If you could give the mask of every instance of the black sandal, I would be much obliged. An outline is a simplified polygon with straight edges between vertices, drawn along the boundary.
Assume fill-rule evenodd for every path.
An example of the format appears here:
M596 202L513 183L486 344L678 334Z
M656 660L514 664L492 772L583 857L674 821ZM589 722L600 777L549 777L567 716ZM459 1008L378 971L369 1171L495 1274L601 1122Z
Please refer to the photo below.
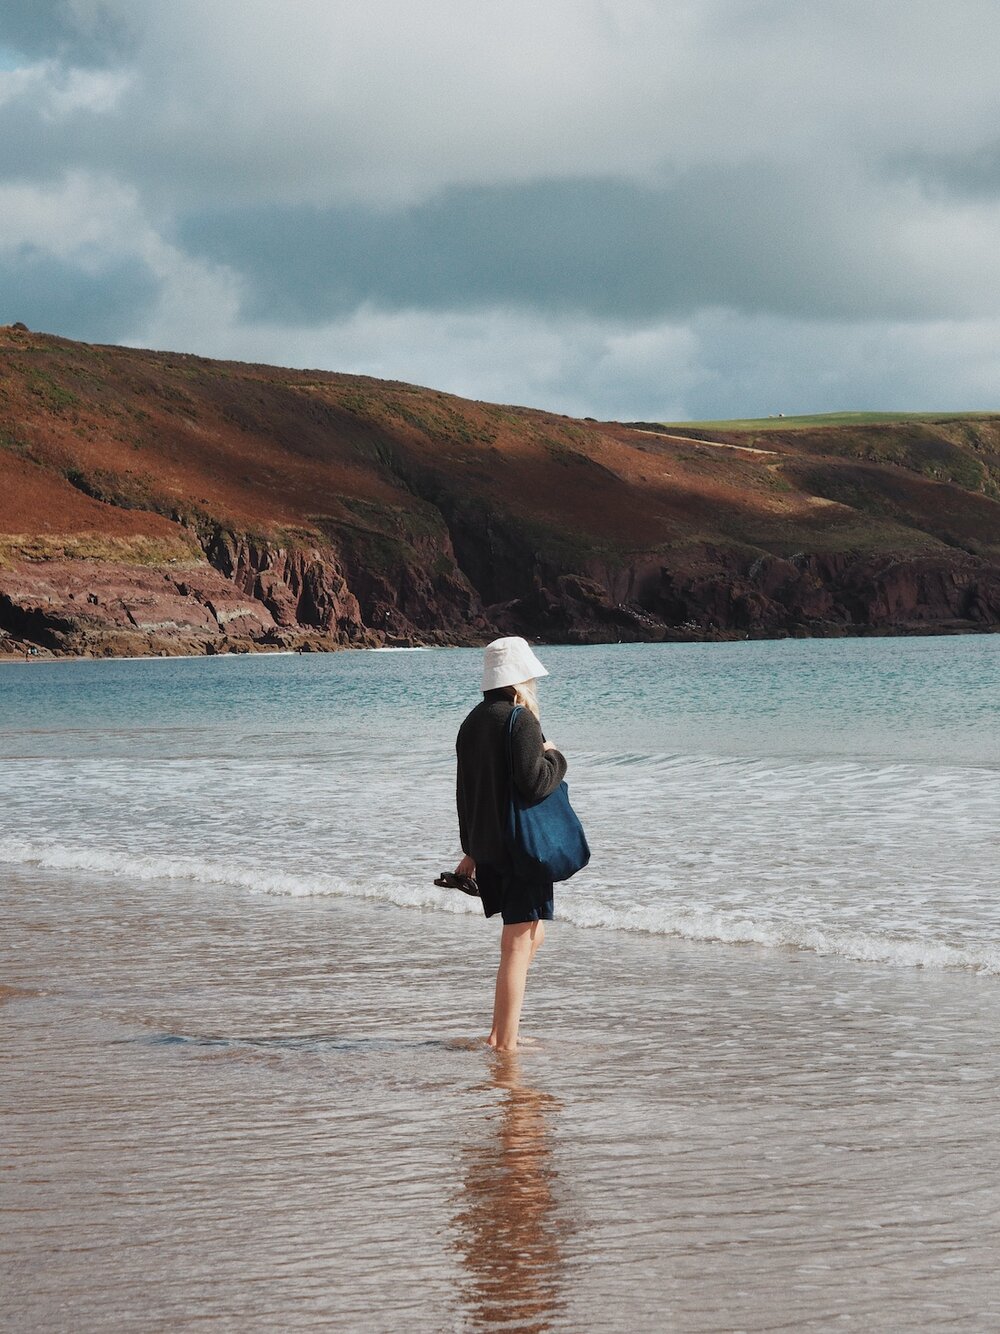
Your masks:
M449 872L442 872L440 876L434 880L435 886L452 889L458 889L470 896L479 897L479 888L474 878Z

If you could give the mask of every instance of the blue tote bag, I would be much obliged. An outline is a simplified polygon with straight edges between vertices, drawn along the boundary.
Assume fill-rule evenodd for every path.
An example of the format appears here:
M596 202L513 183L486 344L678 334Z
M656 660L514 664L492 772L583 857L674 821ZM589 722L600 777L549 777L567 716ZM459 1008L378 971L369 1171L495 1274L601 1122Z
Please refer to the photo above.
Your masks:
M581 824L569 801L567 784L564 780L549 796L534 804L525 802L518 793L513 778L511 743L514 720L521 707L517 705L511 713L507 729L507 761L510 795L507 819L507 840L515 871L523 875L536 876L541 872L555 881L564 881L586 866L590 859L590 850Z

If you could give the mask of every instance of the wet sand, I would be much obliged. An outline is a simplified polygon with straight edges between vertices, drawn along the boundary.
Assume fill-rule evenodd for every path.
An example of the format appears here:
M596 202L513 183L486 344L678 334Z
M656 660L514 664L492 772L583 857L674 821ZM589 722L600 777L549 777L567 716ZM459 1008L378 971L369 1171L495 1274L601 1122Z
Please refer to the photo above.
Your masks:
M505 1060L477 1045L486 1028L497 931L483 920L336 898L290 900L216 888L5 871L0 890L3 1193L1 1326L6 1330L339 1329L701 1330L993 1328L1000 1322L997 1033L1000 983L966 973L878 967L779 949L695 943L553 924L530 983L525 1029L538 1043Z

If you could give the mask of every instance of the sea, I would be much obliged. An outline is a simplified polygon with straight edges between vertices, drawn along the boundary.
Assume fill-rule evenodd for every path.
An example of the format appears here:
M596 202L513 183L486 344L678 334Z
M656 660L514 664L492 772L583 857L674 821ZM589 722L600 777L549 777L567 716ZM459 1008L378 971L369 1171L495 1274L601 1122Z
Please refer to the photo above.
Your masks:
M1000 1327L1000 636L985 636L540 647L542 728L567 756L570 794L592 843L592 864L556 891L556 916L529 979L520 1052L504 1058L485 1049L499 931L473 900L432 883L460 859L454 804L454 733L478 697L480 651L456 649L0 664L0 1330L561 1330L990 1329Z

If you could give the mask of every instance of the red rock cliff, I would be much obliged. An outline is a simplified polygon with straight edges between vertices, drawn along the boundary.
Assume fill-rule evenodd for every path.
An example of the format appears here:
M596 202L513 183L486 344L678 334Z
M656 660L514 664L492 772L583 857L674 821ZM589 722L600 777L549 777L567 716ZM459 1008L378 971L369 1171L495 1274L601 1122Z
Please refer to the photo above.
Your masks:
M317 648L390 642L479 642L501 630L566 641L988 629L1000 626L1000 417L700 437L656 426L574 421L554 414L466 401L436 391L360 377L208 361L197 357L88 345L4 327L0 332L0 631L11 646L36 644L54 652L205 652L283 645Z

